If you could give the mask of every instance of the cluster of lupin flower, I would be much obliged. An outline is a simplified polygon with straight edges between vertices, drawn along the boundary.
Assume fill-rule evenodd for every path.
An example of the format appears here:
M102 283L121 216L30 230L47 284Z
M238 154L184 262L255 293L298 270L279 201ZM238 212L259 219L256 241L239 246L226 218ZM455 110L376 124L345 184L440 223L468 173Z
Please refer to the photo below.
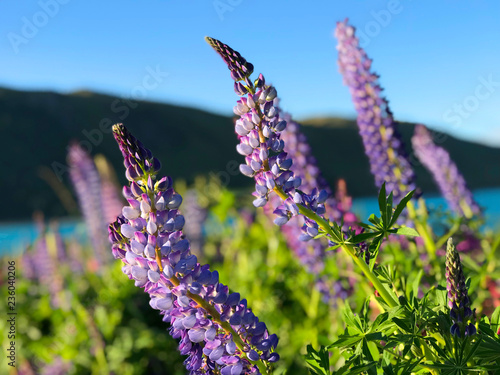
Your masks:
M236 51L216 39L205 37L207 41L225 61L235 82L234 87L236 93L242 97L234 108L234 113L241 117L236 121L235 129L240 141L236 151L245 156L245 164L240 165L240 172L249 177L253 177L256 182L253 203L255 207L263 207L268 202L270 193L275 192L282 200L282 204L273 211L276 216L274 222L278 225L285 225L291 217L299 214L301 208L305 208L321 218L325 211L324 204L329 195L325 190L319 191L316 187L308 194L300 190L302 181L291 169L293 162L284 150L285 144L280 135L287 125L286 121L280 119L277 104L277 90L271 85L266 85L264 77L261 73L253 83L250 78L253 71L253 65L249 63ZM302 231L301 240L309 240L318 235L319 231L317 222L305 216Z
M110 258L109 253L105 251L107 247L106 238L106 229L107 225L103 208L107 206L110 202L102 197L102 184L96 167L90 155L77 143L73 143L70 147L67 157L70 170L70 177L78 199L79 206L83 214L87 226L97 262L101 266Z
M301 191L310 192L316 187L327 192L328 197L324 204L325 208L325 216L334 221L339 222L344 221L344 228L347 229L357 221L356 216L350 211L350 205L343 205L334 197L331 189L321 173L306 137L301 130L301 125L292 119L291 115L280 110L280 119L287 122L286 130L279 135L285 144L285 150L293 162L291 169L295 176L301 178ZM301 239L310 240L310 236L303 237L302 231L304 220L302 216L296 216L291 218L287 224L281 226L281 230L289 247L297 257L299 261L309 272L317 277L316 286L321 293L325 303L335 306L338 298L344 298L352 291L351 287L346 288L347 283L340 279L334 280L327 276L320 276L325 267L324 259L327 254L326 250L330 244L326 241L301 241ZM268 208L269 203L264 211L270 215L273 209L281 204L281 198L273 193L269 202L272 208Z
M239 293L229 293L228 287L218 281L218 271L210 271L209 265L200 265L195 255L191 255L189 242L183 235L182 230L185 220L178 210L183 198L172 189L172 181L168 176L157 180L160 163L122 124L113 125L113 133L123 154L127 178L131 185L124 187L123 193L129 204L123 208L122 215L108 229L114 257L124 262L123 272L135 281L135 285L143 288L151 296L150 305L164 315L163 320L171 324L170 333L172 337L180 339L179 349L182 355L189 355L184 364L191 374L216 374L266 373L271 363L280 359L275 351L278 341L277 335L269 335L265 324L258 319L247 306L247 301L240 298Z
M365 154L369 157L371 171L375 178L376 186L380 188L385 181L388 192L392 190L396 203L410 191L415 189L415 174L407 157L402 140L397 131L387 100L381 95L382 89L378 83L378 76L370 70L372 61L368 57L363 49L359 47L359 42L353 27L345 21L337 23L335 34L338 40L338 64L345 83L349 88L358 115L357 121L365 149Z
M311 202L310 208L316 213L337 222L344 221L344 230L354 225L357 220L356 216L340 205L334 197L332 191L323 177L304 134L300 130L300 126L291 116L280 109L276 89L270 85L266 85L262 73L254 83L249 79L254 67L235 50L215 39L206 37L207 42L216 50L226 63L235 82L235 92L242 97L234 108L234 113L241 117L235 123L235 130L240 142L236 148L238 152L246 157L246 164L240 165L240 171L247 176L255 177L256 187L254 205L258 207L265 205L265 213L272 211L279 216L273 221L280 226L289 248L293 251L302 265L316 277L324 270L324 259L328 243L320 241L309 241L319 233L319 227L316 221L298 214L300 204ZM326 277L319 277L316 284L326 302L334 304L336 295L345 295L350 291L344 288L341 280L334 281L335 285ZM285 199L279 189L289 196ZM273 190L278 194L270 194Z
M241 117L235 122L235 130L239 137L238 152L245 156L245 164L240 164L240 172L249 177L253 177L256 181L253 204L257 207L264 207L274 192L281 200L280 205L273 211L276 216L274 223L280 226L284 225L293 217L302 215L304 219L300 240L307 241L319 235L326 235L331 244L339 244L352 258L390 306L395 306L397 303L367 266L364 260L357 255L361 251L345 241L347 236L335 222L331 224L326 215L325 203L330 195L326 190L319 191L316 184L309 193L303 191L302 179L293 172L293 160L285 151L285 143L281 136L287 124L280 116L276 89L271 85L267 85L261 73L253 83L250 77L253 72L253 65L249 63L236 51L216 39L206 37L206 41L210 44L226 63L234 81L234 90L241 97L234 109L235 114Z
M470 218L474 215L480 215L480 209L473 197L471 192L467 187L466 182L456 165L451 159L448 152L444 149L434 144L431 134L427 128L423 125L416 125L412 139L413 148L418 158L422 163L432 174L441 192L451 208L456 214Z
M475 312L470 309L471 304L469 298L464 274L462 268L459 254L456 249L451 238L447 241L446 262L446 274L448 297L448 303L451 310L450 313L453 323L451 327L451 334L460 337L471 336L476 333L476 328L474 324L475 318Z

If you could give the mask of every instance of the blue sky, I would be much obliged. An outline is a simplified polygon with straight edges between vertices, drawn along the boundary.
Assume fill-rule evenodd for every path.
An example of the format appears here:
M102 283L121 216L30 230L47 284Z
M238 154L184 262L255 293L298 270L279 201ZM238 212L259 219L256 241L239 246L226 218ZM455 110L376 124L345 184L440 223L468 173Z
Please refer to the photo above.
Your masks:
M0 8L0 86L20 89L51 90L62 92L88 89L123 97L144 95L145 99L197 107L218 113L229 114L236 99L229 74L219 57L204 43L203 36L208 35L221 40L240 52L277 87L284 108L298 118L325 115L355 116L349 93L338 72L333 31L337 21L348 17L363 35L365 49L374 62L373 67L381 76L381 83L396 119L423 123L452 133L462 138L500 146L500 2L490 1L460 2L444 1L326 1L197 0L134 0L110 1L52 0L29 1L1 0ZM147 90L142 90L144 78L152 68L160 78Z

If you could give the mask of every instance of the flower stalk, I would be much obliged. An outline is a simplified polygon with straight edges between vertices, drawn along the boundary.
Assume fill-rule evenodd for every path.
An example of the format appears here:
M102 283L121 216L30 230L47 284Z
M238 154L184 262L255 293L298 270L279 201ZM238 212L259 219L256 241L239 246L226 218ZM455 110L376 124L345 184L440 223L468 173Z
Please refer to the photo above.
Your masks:
M136 286L143 287L150 296L150 306L164 314L163 320L171 324L170 333L174 338L180 338L179 351L188 357L184 363L191 374L218 373L222 374L267 373L271 364L280 358L274 350L278 342L277 336L268 334L266 325L257 318L248 307L245 299L241 299L239 293L229 293L229 288L218 281L218 271L210 271L209 266L198 263L196 255L191 254L189 241L181 231L186 221L179 211L183 198L173 190L171 177L157 178L161 163L121 124L113 125L113 132L124 157L127 178L131 183L122 190L129 204L123 208L122 213L108 229L114 257L124 262L123 272L135 281Z
M234 112L241 117L235 123L235 130L239 137L240 143L237 147L238 152L245 155L246 164L240 164L240 170L244 175L255 178L256 186L254 206L259 207L265 206L273 192L281 198L282 204L274 212L277 216L275 223L282 226L289 221L292 216L303 215L305 219L302 239L307 240L312 239L318 235L320 229L329 236L331 241L339 244L349 254L362 270L389 306L393 307L399 305L363 260L358 257L353 246L345 242L342 234L338 235L334 232L329 223L324 217L325 211L324 204L329 194L324 190L319 193L316 188L308 194L299 189L302 184L301 178L296 176L290 169L294 161L283 151L285 146L281 136L287 125L286 121L279 119L279 109L277 109L277 91L273 86L267 85L262 74L253 82L249 79L254 67L249 63L236 51L216 39L207 37L206 40L225 61L235 82L235 92L242 97L234 108Z

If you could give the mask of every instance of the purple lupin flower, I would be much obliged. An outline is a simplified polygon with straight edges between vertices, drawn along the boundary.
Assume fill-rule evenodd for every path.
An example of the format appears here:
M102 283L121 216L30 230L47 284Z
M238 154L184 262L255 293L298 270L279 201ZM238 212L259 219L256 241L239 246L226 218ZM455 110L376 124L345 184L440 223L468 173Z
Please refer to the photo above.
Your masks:
M164 321L170 323L170 335L180 340L179 347L181 354L189 356L184 363L190 374L236 374L260 373L280 357L274 350L278 342L278 336L269 334L265 324L258 319L247 306L247 301L240 298L239 293L229 293L228 287L218 281L218 271L211 271L208 265L201 265L190 251L190 244L182 232L185 220L178 210L183 198L173 190L171 177L157 178L161 163L121 124L113 125L113 132L124 157L127 178L131 185L124 187L123 192L129 204L124 207L116 222L109 226L109 236L114 257L124 262L123 272L150 295L150 306L161 311Z
M475 318L475 314L472 310L464 275L462 268L459 254L455 248L450 237L447 242L446 261L446 274L448 297L448 303L451 310L450 313L453 323L451 327L451 334L460 337L471 336L476 333L476 328L474 324Z
M68 373L71 369L72 366L69 362L65 362L61 357L57 357L51 362L52 363L46 364L40 369L40 374L43 375L64 375Z
M404 149L403 142L397 131L396 125L386 99L381 95L382 89L378 83L378 76L371 72L371 61L360 46L353 27L348 25L347 21L337 23L335 35L338 40L337 46L339 70L343 76L344 84L348 86L358 115L357 120L359 129L365 148L365 152L369 159L371 171L375 178L375 185L380 188L385 180L387 190L392 191L396 203L410 191L415 189L415 175Z
M80 208L83 214L86 225L97 262L101 265L105 262L108 256L104 249L106 246L106 223L104 219L101 196L101 184L98 172L93 161L85 150L79 144L75 143L70 146L68 156L68 163L70 167L70 176L77 195Z
M337 209L344 221L344 223L352 227L356 227L355 223L356 224L359 220L357 216L352 212L352 197L348 193L347 189L347 185L344 179L339 179L337 182L337 188L335 194L335 198Z
M30 247L22 254L21 259L21 267L23 278L27 279L28 280L35 280L36 278L36 273L35 266L36 268L35 260L32 253L28 250L32 247Z
M61 300L61 296L63 289L63 284L61 276L57 271L56 257L55 238L52 233L46 233L44 229L34 245L34 253L32 256L32 261L37 260L34 264L36 277L40 285L47 287L50 295L51 306L58 309L64 303Z
M325 190L319 191L316 186L309 194L300 189L303 180L292 171L293 160L285 150L285 141L280 137L288 122L280 118L276 88L266 83L262 73L253 83L250 79L253 69L253 65L249 63L236 51L216 39L206 37L206 40L222 58L226 63L235 82L234 87L236 93L241 97L234 109L234 113L240 117L235 124L235 130L239 137L240 142L236 148L238 152L245 157L245 164L240 164L240 172L249 177L253 177L256 182L253 203L255 207L264 207L275 192L280 198L282 203L272 211L276 215L275 224L282 226L300 212L298 205L317 215L324 221L325 208L324 204L329 195ZM316 221L304 217L304 222L300 239L306 241L311 239L318 235L319 227Z
M342 220L342 212L337 209L337 205L330 188L321 173L305 136L300 129L300 125L280 109L276 89L270 85L266 85L262 75L252 84L249 77L253 70L253 65L247 62L240 54L218 40L206 38L208 43L215 49L227 64L235 83L235 92L242 97L233 110L240 118L235 125L235 130L240 142L237 147L237 151L246 157L246 164L240 166L240 171L247 176L253 176L257 180L254 206L264 206L265 213L271 216L271 212L279 216L273 221L280 226L288 246L308 272L317 276L317 287L321 290L325 300L332 301L334 288L319 277L324 268L325 251L328 246L327 241L307 241L319 234L316 222L299 215L296 205L311 201L314 212L336 221ZM277 194L270 194L277 187L287 192L288 198L283 201L283 197Z
M84 256L81 245L78 241L73 239L67 244L67 249L69 261L69 267L72 273L78 275L84 272L83 262Z
M286 122L286 132L281 132L281 138L285 145L284 151L289 155L292 160L292 165L290 169L302 181L301 188L304 192L312 192L316 186L321 187L329 188L326 182L323 178L314 158L311 153L310 147L305 136L300 130L300 125L292 119L290 115L281 111L279 119ZM300 240L302 233L302 228L305 222L303 217L298 215L290 218L286 225L281 225L281 230L287 243L288 248L292 250L299 261L306 269L310 273L319 275L324 268L324 259L327 243L320 241L304 241ZM270 204L265 207L265 213L272 217L272 212L282 204L281 198L277 195L271 195L269 198Z
M101 183L101 192L102 210L103 216L106 226L115 221L118 216L121 212L124 202L119 190L115 173L109 161L102 155L97 155L95 158L95 162L99 175Z
M280 119L287 122L286 131L281 133L281 138L285 144L285 150L293 161L292 167L290 169L294 172L295 176L300 178L302 182L301 189L306 192L310 192L317 188L325 191L328 197L325 202L325 216L331 220L339 223L344 221L344 230L354 226L358 219L351 211L351 202L349 197L347 196L345 183L339 185L335 195L326 180L322 174L305 135L301 132L301 125L295 121L289 114L280 112Z
M197 190L188 190L185 195L183 212L186 219L186 222L183 231L190 239L191 249L192 253L197 254L199 257L202 253L204 238L203 228L208 216L207 209L199 204Z
M54 241L55 253L55 259L56 257L58 263L63 264L67 262L66 246L59 230L58 222L54 221L50 223L50 231L53 236Z
M431 134L424 125L416 125L412 141L413 148L417 157L422 163L431 173L440 190L447 202L449 206L456 214L470 218L474 215L480 214L480 208L474 200L471 191L467 188L465 180L455 164L451 159L448 152L444 149L434 144Z

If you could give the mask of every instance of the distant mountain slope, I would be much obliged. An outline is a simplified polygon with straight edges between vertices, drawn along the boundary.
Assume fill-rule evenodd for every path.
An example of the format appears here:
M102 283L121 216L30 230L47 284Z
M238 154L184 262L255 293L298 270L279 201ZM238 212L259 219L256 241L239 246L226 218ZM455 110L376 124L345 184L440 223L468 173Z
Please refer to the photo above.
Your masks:
M236 141L231 118L194 109L158 103L144 102L126 102L110 96L86 92L65 95L48 92L27 92L0 88L0 132L2 141L2 172L0 176L0 187L3 198L0 221L30 218L33 210L42 210L48 217L67 214L52 189L36 174L40 166L55 166L57 171L61 172L65 183L69 183L69 175L65 173L66 157L66 147L72 139L92 148L92 154L102 153L111 161L121 177L123 167L120 153L109 130L111 123L124 122L138 138L148 146L163 163L162 172L176 178L194 179L195 175L227 171L231 173L243 158L235 151ZM333 184L340 176L346 179L350 193L356 196L373 194L375 190L369 167L355 123L351 120L328 118L305 121L304 131L309 138L311 145L325 176ZM500 186L500 175L498 165L500 158L500 148L493 148L458 140L450 136L443 144L449 151L465 175L472 188L492 186ZM254 185L250 179L234 173L229 180L229 187L236 188ZM419 182L424 191L436 190L427 173L418 168ZM408 140L413 130L413 125L403 124L401 128L404 138Z
M343 176L347 181L349 192L354 196L373 194L377 192L370 174L368 160L365 154L355 121L333 118L303 120L303 130L312 146L319 165L328 181L335 181L339 176ZM447 150L465 177L469 187L473 189L488 187L500 186L500 149L457 139L445 133L437 133L435 139L439 141L439 145ZM403 139L411 161L417 175L417 183L424 193L438 190L429 173L412 153L411 146L411 139L414 129L414 124L406 123L400 123L398 129Z

